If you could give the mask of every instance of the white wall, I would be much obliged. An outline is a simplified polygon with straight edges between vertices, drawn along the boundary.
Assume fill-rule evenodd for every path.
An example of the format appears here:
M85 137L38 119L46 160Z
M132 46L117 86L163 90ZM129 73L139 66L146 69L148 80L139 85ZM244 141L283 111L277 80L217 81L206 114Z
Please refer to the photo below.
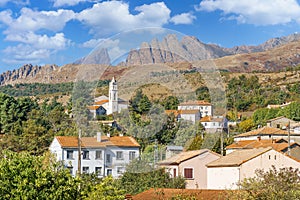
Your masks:
M211 167L207 168L207 189L237 189L237 185L236 184L240 179L239 167Z

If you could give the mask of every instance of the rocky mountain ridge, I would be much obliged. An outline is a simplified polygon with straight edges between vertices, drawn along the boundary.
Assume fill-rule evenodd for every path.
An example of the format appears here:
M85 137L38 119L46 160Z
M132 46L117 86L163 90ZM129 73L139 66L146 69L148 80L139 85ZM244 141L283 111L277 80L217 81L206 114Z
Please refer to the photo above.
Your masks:
M300 34L293 34L288 36L280 38L273 38L258 46L242 46L231 48L224 48L211 44L204 44L196 38L188 36L184 37L180 41L173 35L169 35L161 42L155 39L150 44L146 43L141 44L141 48L137 50L132 50L129 54L124 65L125 66L108 67L104 74L107 76L117 76L125 72L129 66L138 65L161 63L171 64L187 61L213 59L216 65L220 69L235 72L268 71L276 71L281 70L287 67L292 67L300 64ZM14 84L19 83L32 83L36 82L43 83L53 83L70 82L75 81L79 68L87 68L90 63L80 64L79 60L76 64L68 64L61 67L56 65L34 66L29 64L25 65L18 69L10 71L0 74L0 85ZM106 50L102 50L102 55L94 54L88 56L92 56L93 63L101 60L108 64L110 61ZM97 68L98 64L93 64L93 67Z

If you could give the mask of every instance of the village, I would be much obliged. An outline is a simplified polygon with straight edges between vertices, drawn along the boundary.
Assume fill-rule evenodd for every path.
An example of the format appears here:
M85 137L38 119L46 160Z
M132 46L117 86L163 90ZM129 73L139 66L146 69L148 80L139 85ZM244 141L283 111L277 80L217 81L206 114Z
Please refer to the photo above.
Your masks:
M170 177L182 177L185 179L186 189L219 190L238 189L238 183L242 181L246 178L254 177L257 170L269 171L272 168L300 168L300 123L282 116L268 120L267 125L250 131L235 135L233 143L225 147L226 152L222 154L214 152L210 149L202 149L189 151L185 150L183 146L176 146L172 145L166 146L164 158L155 163L155 167L164 169L168 173ZM49 149L56 157L58 161L63 161L65 166L74 177L81 170L82 173L93 173L100 177L112 176L114 178L121 177L126 170L128 164L141 156L140 145L134 137L123 134L112 136L99 131L95 136L79 138L75 136L56 136L52 142ZM232 122L228 121L225 116L214 116L213 107L209 102L203 101L189 101L180 103L177 110L165 110L166 115L174 115L177 121L188 121L192 124L200 122L208 134L218 134L221 132L228 133L229 126ZM95 99L94 105L89 106L90 112L95 119L98 115L108 115L128 108L127 101L118 98L118 88L117 81L114 77L109 84L109 93L108 97L102 96ZM111 126L115 126L119 123L111 120L102 122ZM79 144L81 155L79 157Z

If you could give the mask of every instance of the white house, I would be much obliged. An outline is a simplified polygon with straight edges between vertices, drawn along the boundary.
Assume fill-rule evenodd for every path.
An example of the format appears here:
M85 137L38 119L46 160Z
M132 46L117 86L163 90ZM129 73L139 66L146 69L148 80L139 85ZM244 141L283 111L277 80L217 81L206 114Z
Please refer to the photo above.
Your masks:
M192 122L194 124L200 120L201 116L201 114L199 110L165 110L165 112L167 115L174 114L175 117L177 121L182 120L184 120Z
M190 101L182 103L178 106L178 110L199 110L201 114L201 117L208 116L212 116L213 114L213 110L212 106L209 102L203 101Z
M202 118L201 117L200 122L208 133L214 133L220 131L227 131L228 129L228 121L226 117L220 116L206 116Z
M300 164L297 160L283 154L275 150L270 147L266 148L262 148L248 149L243 150L235 151L210 163L207 164L207 189L238 189L237 183L247 178L254 177L256 169L261 169L265 171L270 170L273 166L277 169L286 167L299 168Z
M115 137L102 136L98 132L97 137L81 137L81 169L82 173L96 173L100 177L111 175L114 177L118 177L125 171L125 167L135 158L139 157L139 145L134 138L126 136L113 136ZM78 170L78 137L70 136L56 136L52 142L49 149L56 157L58 161L63 161L64 165L68 168L73 176L75 176Z
M113 77L111 82L109 84L109 96L103 96L105 95L95 98L95 100L94 105L88 107L88 108L93 115L94 118L99 115L108 115L112 114L116 112L121 112L121 110L129 108L128 107L128 102L122 99L118 98L118 87L116 79Z
M172 177L183 176L186 180L186 189L207 189L207 169L206 164L207 164L221 157L222 156L207 149L203 149L199 150L182 152L171 157L158 163L160 166L165 168L169 172Z

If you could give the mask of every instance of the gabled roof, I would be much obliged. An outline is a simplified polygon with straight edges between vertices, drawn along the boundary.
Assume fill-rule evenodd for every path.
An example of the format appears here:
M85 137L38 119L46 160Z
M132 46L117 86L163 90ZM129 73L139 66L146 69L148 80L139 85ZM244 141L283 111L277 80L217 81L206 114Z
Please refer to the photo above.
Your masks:
M267 139L269 140L244 140L235 142L225 148L228 149L248 149L259 148L272 147L274 150L279 151L283 151L283 150L288 148L288 142L284 140L280 139L280 140ZM292 143L291 146L296 145L300 146L296 143Z
M100 108L102 106L98 105L91 105L93 106L88 106L88 109L91 110L96 110Z
M198 150L182 152L171 157L165 160L159 162L158 164L161 165L172 165L176 164L177 165L185 161L190 159L207 152L217 155L220 157L222 156L218 154L207 149L200 149L202 150Z
M101 142L97 141L96 137L82 137L81 140L81 144L82 148L94 148L110 146L129 147L140 147L140 146L134 138L127 136L112 136L114 137L101 136ZM56 136L55 138L57 139L62 148L78 148L78 137L72 136Z
M200 121L201 122L223 122L224 120L224 118L222 117L206 116L205 116L201 118Z
M102 100L94 102L94 105L102 105L110 101L108 100L104 99L106 100Z
M192 198L199 199L212 200L223 199L227 199L228 195L228 191L224 190L220 190L192 189L180 189L160 188L154 188L156 189L151 188L151 189L145 191L141 193L137 194L132 197L132 200L157 200L155 199L167 200L178 199L175 197L180 197L188 199Z
M211 106L211 103L208 102L201 100L203 101L191 101L180 103L180 106L188 106L193 105L191 106L196 105Z
M288 132L284 130L276 128L270 127L264 126L266 127L264 127L254 130L244 133L240 134L236 136L235 137L235 138L242 137L256 136L271 135L286 135L287 137L288 133ZM295 135L293 134L291 133L291 135Z
M210 163L205 166L209 167L237 167L250 160L271 150L273 149L270 147L266 148L262 148L248 149L237 151L235 151Z

